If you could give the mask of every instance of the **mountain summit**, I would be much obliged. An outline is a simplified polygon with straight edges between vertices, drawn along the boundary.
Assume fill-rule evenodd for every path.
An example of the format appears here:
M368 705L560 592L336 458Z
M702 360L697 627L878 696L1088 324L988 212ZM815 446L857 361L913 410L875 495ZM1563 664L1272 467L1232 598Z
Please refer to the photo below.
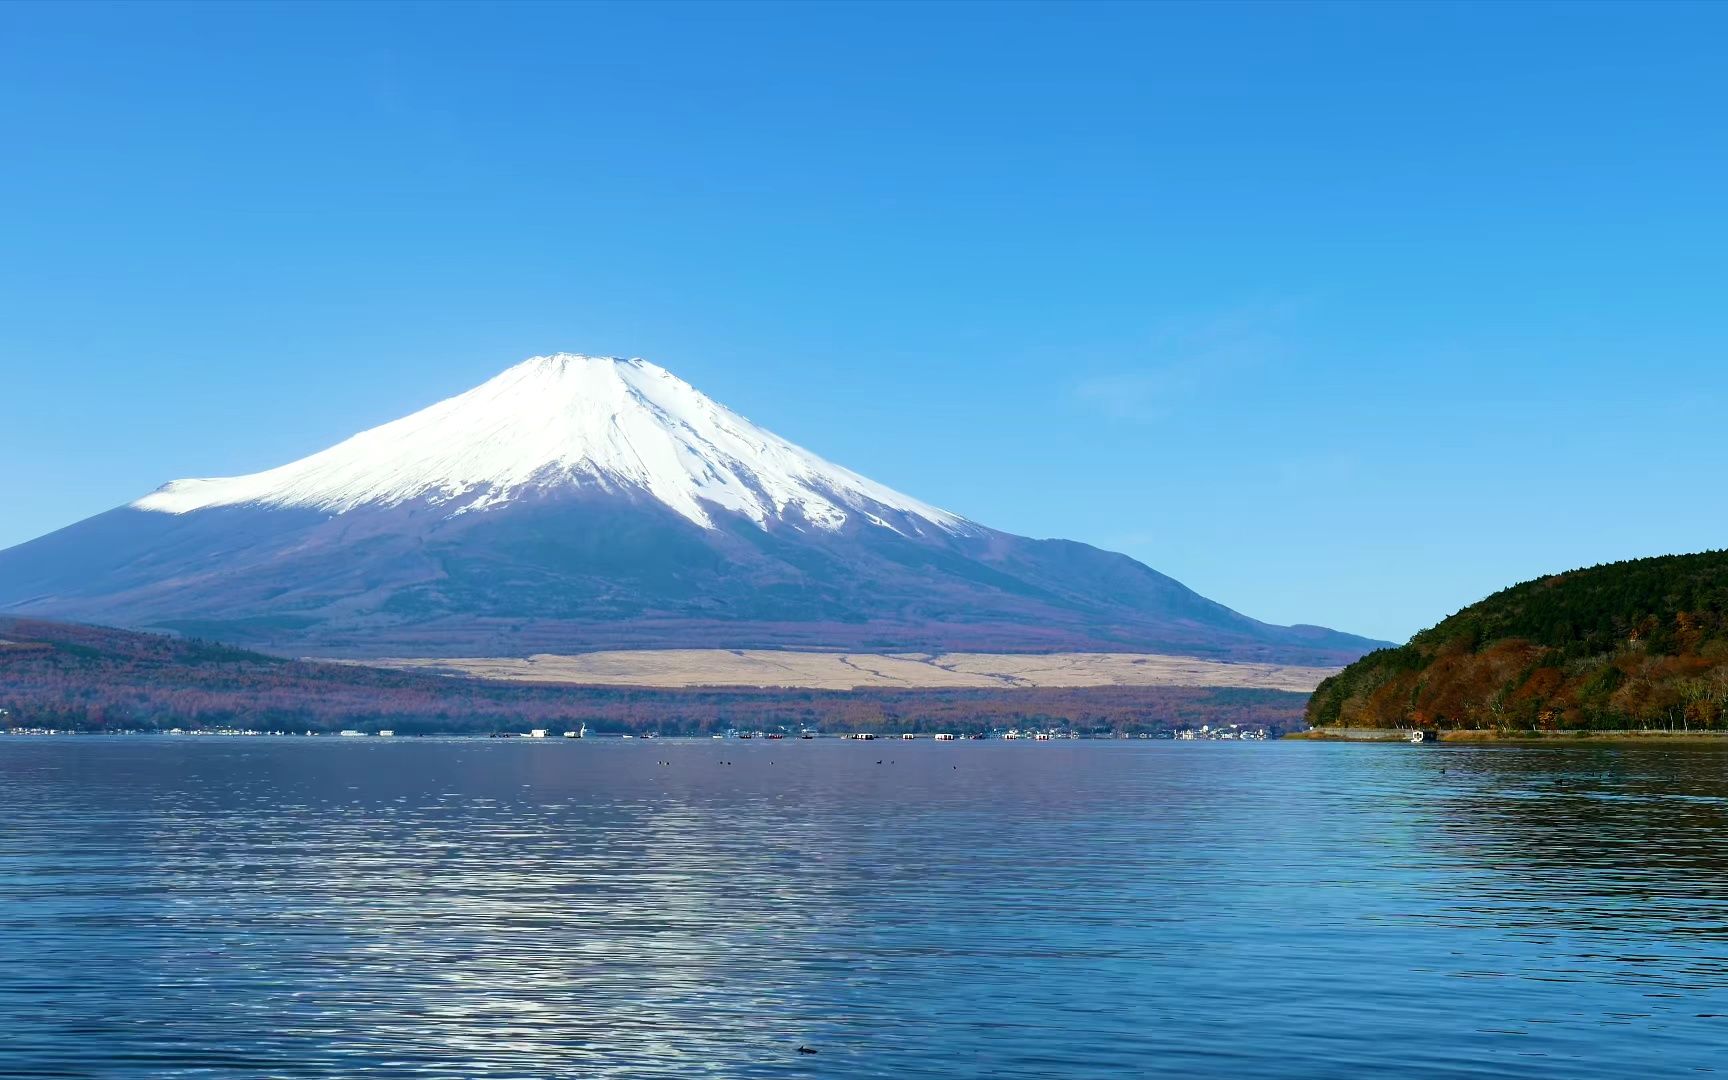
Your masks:
M558 354L530 359L464 393L287 465L247 476L174 481L135 502L0 553L0 611L202 635L277 651L321 655L519 655L626 647L840 647L857 650L1116 650L1321 664L1347 662L1379 643L1316 627L1278 627L1238 614L1127 557L1070 541L1029 539L992 530L872 482L760 428L648 361Z
M702 528L715 529L715 513L737 513L765 529L772 521L836 531L855 517L881 528L896 528L889 516L913 527L964 531L963 521L819 458L726 409L662 368L644 361L559 354L531 358L474 389L288 465L252 476L174 481L131 505L137 509L178 514L220 506L304 507L342 514L365 506L392 507L416 501L452 514L482 510L560 490L643 493Z

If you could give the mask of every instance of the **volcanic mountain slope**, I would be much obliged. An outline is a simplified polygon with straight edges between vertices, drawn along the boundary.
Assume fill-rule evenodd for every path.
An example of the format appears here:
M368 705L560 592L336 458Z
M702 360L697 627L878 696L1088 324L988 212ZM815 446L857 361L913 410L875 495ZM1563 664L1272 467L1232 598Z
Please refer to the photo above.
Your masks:
M1379 643L1316 627L1269 626L1214 603L1128 557L1066 540L1033 540L993 530L881 486L771 434L647 361L558 354L526 360L477 388L277 469L241 477L176 481L130 504L0 553L0 611L202 635L279 652L340 656L524 655L625 647L829 647L942 651L1113 650L1314 664L1345 663Z

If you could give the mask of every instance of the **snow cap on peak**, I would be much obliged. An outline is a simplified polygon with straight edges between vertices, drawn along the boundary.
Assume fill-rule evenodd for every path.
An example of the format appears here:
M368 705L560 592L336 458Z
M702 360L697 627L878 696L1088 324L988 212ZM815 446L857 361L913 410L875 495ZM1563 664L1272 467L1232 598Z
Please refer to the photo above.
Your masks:
M539 371L558 371L581 367L593 367L602 368L611 366L630 365L641 367L655 367L643 358L627 358L611 356L601 356L567 352L558 352L548 354L531 356L506 371L528 370Z
M692 522L711 529L715 510L740 514L764 528L773 520L836 530L849 521L893 529L966 529L965 521L836 466L733 413L669 372L647 360L556 353L524 360L475 388L281 468L241 477L175 481L131 505L139 509L178 514L214 506L250 504L309 507L339 513L370 505L394 505L420 499L459 514L503 505L529 492L563 488L645 492Z
M568 376L601 375L623 367L650 368L655 367L642 359L591 355L567 352L557 352L530 357L504 370L495 378L559 378Z

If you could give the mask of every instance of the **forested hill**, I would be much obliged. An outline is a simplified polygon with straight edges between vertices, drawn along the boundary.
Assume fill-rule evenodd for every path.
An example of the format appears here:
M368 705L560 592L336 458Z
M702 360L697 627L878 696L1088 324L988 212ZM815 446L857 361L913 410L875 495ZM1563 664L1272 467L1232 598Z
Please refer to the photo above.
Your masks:
M1549 729L1724 728L1728 693L1728 551L1631 560L1567 572L1513 586L1453 615L1399 647L1372 652L1321 684L1310 701L1306 715L1313 726Z
M232 726L257 729L391 728L401 733L524 731L532 727L573 728L584 722L598 732L648 731L685 734L814 726L827 731L973 731L995 726L1069 727L1082 731L1141 731L1240 722L1280 732L1300 727L1302 694L1277 690L1113 686L1074 688L818 690L727 688L667 689L513 683L281 659L210 642L71 624L0 617L0 728L149 729Z

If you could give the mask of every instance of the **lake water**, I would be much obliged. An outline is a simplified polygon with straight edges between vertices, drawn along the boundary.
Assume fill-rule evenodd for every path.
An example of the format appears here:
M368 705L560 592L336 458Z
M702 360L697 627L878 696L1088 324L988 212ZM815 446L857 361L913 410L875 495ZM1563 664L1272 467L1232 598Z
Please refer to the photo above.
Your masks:
M375 740L131 737L0 738L0 1074L7 1076L887 1077L1356 1076L1660 1077L1728 1069L1728 751L1707 747L1549 748L1287 744Z

